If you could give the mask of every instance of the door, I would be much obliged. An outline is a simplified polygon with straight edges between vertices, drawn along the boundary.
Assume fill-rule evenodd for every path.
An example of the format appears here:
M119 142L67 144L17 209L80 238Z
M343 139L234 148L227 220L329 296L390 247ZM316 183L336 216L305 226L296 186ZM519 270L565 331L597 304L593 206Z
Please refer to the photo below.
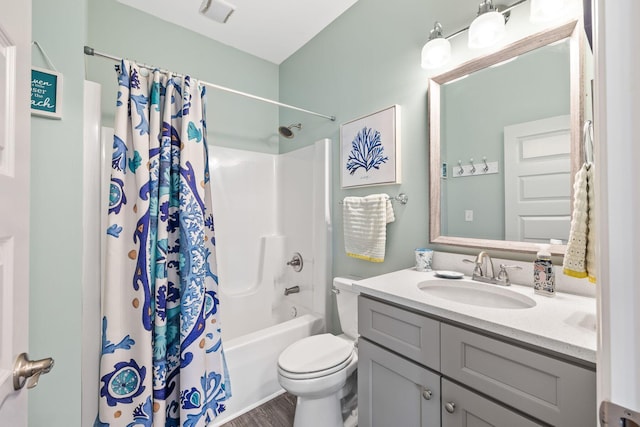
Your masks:
M358 426L363 427L385 427L392 426L415 427L425 427L440 426L440 376L422 367L361 338L358 343L359 356L358 365Z
M596 106L594 120L595 139L596 209L597 228L599 236L597 256L598 326L598 400L612 402L626 408L636 425L640 425L640 228L640 182L636 171L640 153L639 137L640 133L640 86L638 80L640 65L638 54L640 50L640 27L635 19L640 15L640 2L633 0L608 1L598 0L595 4L595 33L594 44L596 65L595 92ZM602 426L615 427L623 424L615 418ZM626 427L635 425L628 421Z
M0 0L0 425L21 427L27 424L27 401L25 389L14 391L12 374L15 360L20 353L27 351L28 341L29 225L29 168L30 114L29 107L31 48L31 1Z
M569 116L558 116L504 127L505 234L506 240L547 243L552 239L562 240L565 244L569 236L571 216L570 206L571 186L571 133Z

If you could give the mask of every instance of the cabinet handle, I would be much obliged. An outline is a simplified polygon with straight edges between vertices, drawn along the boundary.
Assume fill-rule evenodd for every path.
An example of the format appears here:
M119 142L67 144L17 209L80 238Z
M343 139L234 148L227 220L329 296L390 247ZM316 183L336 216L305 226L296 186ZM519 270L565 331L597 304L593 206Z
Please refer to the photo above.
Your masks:
M445 404L445 408L447 412L451 414L454 413L456 406L454 402L448 402Z
M432 396L432 392L430 389L424 388L426 389L423 389L422 395L425 400L431 400Z

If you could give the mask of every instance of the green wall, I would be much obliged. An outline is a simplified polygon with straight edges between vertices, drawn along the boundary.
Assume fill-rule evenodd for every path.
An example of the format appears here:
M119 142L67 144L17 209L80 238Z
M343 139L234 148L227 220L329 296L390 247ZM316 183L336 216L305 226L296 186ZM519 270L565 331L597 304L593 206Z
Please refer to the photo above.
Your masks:
M427 100L426 96L427 74L420 66L420 52L428 37L429 26L436 18L448 23L453 21L455 5L448 6L434 0L417 1L409 0L361 0L280 66L280 100L337 117L335 122L281 110L281 122L303 122L304 129L295 140L281 142L281 152L285 152L323 137L330 137L333 141L333 275L350 274L367 277L409 267L414 264L414 248L428 246L428 222L429 218ZM397 103L401 108L401 138L402 184L343 190L340 186L339 156L340 142L339 130L340 124L379 110ZM377 264L347 257L344 250L342 215L339 201L349 195L360 196L381 192L393 195L403 192L409 196L409 203L404 206L394 203L396 221L387 226L387 247L385 261Z
M429 244L429 143L427 121L427 81L430 74L420 68L420 53L435 20L441 21L446 35L467 26L477 7L477 2L466 0L441 1L437 0L361 0L280 65L280 101L338 117L335 122L282 109L281 123L303 123L303 131L293 140L281 140L280 151L286 152L324 137L330 137L334 142L333 163L333 276L350 274L367 277L413 266L414 262L413 248L426 246L443 251L471 254L478 253L476 249ZM340 124L382 109L394 104L401 105L402 184L343 190L340 186L339 153L340 147ZM349 195L360 196L380 192L396 195L401 192L408 194L409 202L405 207L395 203L396 222L388 225L386 259L379 265L345 256L340 200ZM531 255L492 251L492 255L530 261ZM466 61L473 56L454 48L454 61ZM454 46L465 43L461 35L452 42ZM513 12L525 16L526 11Z
M42 45L63 77L63 120L53 120L31 117L31 182L30 257L30 342L29 355L33 358L54 357L55 369L40 379L39 386L29 392L29 426L63 427L80 425L81 377L80 368L81 348L82 198L83 67L82 48L86 35L86 2L75 0L33 0L33 38ZM46 67L40 52L33 48L33 65Z
M199 79L271 99L278 99L278 66L207 38L184 28L159 19L113 0L89 0L88 17L88 44L98 51L120 57L128 58L178 73L187 73ZM207 109L209 144L261 152L278 153L278 107L214 89L209 89ZM88 78L102 85L103 126L112 126L116 100L117 84L113 61L95 57L87 59Z

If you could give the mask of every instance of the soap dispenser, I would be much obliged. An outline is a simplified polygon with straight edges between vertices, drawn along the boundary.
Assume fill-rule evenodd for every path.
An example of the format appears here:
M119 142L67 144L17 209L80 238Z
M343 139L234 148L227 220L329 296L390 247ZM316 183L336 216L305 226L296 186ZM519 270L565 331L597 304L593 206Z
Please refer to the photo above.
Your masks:
M534 293L549 296L555 296L555 275L553 265L551 261L551 255L549 251L549 245L541 245L534 262L533 276L534 282Z

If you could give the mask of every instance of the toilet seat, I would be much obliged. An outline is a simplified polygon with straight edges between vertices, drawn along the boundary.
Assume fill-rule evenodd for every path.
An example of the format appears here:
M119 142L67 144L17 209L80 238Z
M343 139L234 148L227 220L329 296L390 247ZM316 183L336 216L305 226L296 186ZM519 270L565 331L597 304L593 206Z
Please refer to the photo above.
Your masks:
M282 352L278 360L278 367L281 375L291 379L311 379L329 375L347 367L352 361L354 357L354 344L331 334L321 334L308 337L293 343Z

